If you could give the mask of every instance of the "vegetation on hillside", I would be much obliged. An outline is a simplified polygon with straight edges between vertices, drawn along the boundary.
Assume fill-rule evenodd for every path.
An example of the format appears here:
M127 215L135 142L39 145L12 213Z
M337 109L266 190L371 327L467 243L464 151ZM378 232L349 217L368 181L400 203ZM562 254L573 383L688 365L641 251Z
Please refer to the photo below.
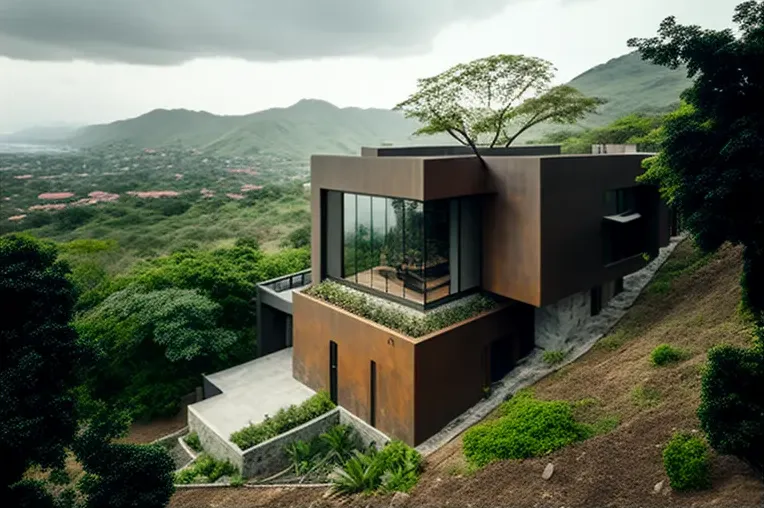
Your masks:
M69 324L73 316L75 293L67 277L68 265L57 258L57 250L53 245L22 236L5 236L0 238L0 294L7 312L0 333L3 359L0 369L0 447L4 462L0 492L5 503L11 506L53 506L54 500L60 506L81 506L90 508L139 506L164 507L173 493L172 475L173 463L164 449L155 446L118 444L112 441L125 434L129 420L127 415L79 390L82 373L97 359L93 349L78 340L76 332ZM68 453L73 453L85 473L75 480L62 471ZM26 476L32 466L48 470L47 480Z
M647 171L642 179L660 185L663 195L679 212L687 229L704 251L716 251L725 241L743 246L744 267L741 280L744 307L754 324L757 339L748 350L724 345L709 351L708 369L704 373L699 418L710 443L717 451L736 455L749 463L764 477L764 414L760 395L754 387L764 384L764 203L761 198L764 194L764 113L758 105L764 102L764 76L761 71L764 58L764 1L747 1L737 6L734 19L739 31L718 31L679 25L672 16L663 21L655 38L629 40L645 59L673 68L685 64L694 82L682 95L684 106L668 117L660 133L661 153L646 161Z
M601 98L607 101L597 112L582 119L579 123L583 128L596 128L612 122L619 118L635 113L650 115L662 114L674 109L679 101L680 93L691 85L684 68L671 69L643 60L636 51L611 60L587 71L570 81L569 85L587 95Z

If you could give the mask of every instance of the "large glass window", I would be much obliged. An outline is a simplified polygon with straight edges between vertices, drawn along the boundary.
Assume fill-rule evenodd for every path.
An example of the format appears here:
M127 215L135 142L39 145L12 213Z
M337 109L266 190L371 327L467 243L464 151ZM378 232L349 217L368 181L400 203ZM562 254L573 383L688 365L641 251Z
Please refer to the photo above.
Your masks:
M421 305L432 304L458 292L460 263L457 257L462 247L460 218L461 200L441 200L424 202L400 199L350 194L346 193L343 198L344 208L343 248L344 256L344 270L342 276L347 281ZM480 263L476 256L470 256L475 262Z

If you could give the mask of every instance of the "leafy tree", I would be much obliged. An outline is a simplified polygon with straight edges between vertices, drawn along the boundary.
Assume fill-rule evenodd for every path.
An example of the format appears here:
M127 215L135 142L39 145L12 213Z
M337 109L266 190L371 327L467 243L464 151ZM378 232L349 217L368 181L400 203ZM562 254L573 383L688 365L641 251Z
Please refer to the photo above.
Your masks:
M663 129L662 150L658 156L649 160L644 180L660 183L664 195L682 216L684 224L702 248L713 251L726 241L744 245L744 287L745 301L759 321L764 320L764 199L764 111L761 107L764 101L764 5L761 1L748 1L738 5L733 19L739 25L738 35L730 29L719 31L677 24L673 16L661 22L657 37L630 40L628 45L638 48L644 59L673 68L684 64L695 83L681 95L685 103L680 109L669 116Z
M192 389L202 372L215 370L225 365L228 350L239 338L234 332L218 326L221 310L219 305L194 290L166 289L143 293L135 285L109 296L100 306L77 320L76 326L83 340L100 352L98 363L90 372L88 385L94 396L130 407L132 414L143 418L175 412L180 397Z
M721 453L734 455L746 461L764 475L764 402L761 391L764 381L764 348L759 343L755 348L746 349L725 345L716 347L709 351L707 368L703 375L701 393L701 404L698 410L698 415L703 429L711 446ZM764 340L764 332L759 337Z
M78 383L77 370L86 359L85 351L78 343L75 331L69 326L74 302L71 284L67 279L68 267L57 259L57 251L53 245L22 236L13 235L0 238L0 299L3 303L3 316L0 327L0 349L2 356L0 367L0 454L3 464L3 480L0 484L3 499L33 491L34 487L20 486L13 495L9 490L10 486L21 480L26 469L34 463L47 468L62 466L66 447L74 435L77 424L73 389Z
M125 436L130 419L127 413L116 411L102 403L96 402L88 409L89 417L74 441L73 450L86 473L79 485L80 489L87 497L87 508L158 508L166 506L174 491L173 478L174 464L166 451L158 445L141 445L114 443L113 439Z
M424 125L415 134L447 133L463 145L468 145L479 157L478 145L484 144L490 147L511 145L520 135L535 125L545 122L572 124L604 102L599 99L587 97L568 85L551 87L555 69L549 61L534 57L500 54L457 65L435 76L418 80L418 91L395 107L408 117L417 119Z
M288 236L282 243L282 247L293 248L309 248L311 244L311 226L308 224L299 227L291 232Z

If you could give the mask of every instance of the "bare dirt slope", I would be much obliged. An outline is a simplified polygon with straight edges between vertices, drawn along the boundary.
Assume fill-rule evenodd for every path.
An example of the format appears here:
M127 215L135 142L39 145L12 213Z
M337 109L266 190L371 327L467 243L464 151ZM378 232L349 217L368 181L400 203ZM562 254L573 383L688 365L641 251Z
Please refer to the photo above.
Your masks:
M699 403L700 371L707 349L718 343L747 344L749 333L738 317L740 252L728 247L709 260L701 261L687 241L679 246L657 278L613 332L581 359L535 385L535 394L542 399L587 400L578 410L581 418L596 421L605 418L619 425L612 431L538 459L497 462L472 473L463 460L460 439L456 439L430 457L419 485L406 501L405 506L536 507L646 507L661 506L694 507L764 507L764 486L744 465L732 457L713 457L713 489L701 493L679 494L665 488L657 495L653 487L662 480L668 485L662 465L661 448L675 430L699 429L695 411ZM259 489L180 490L173 499L172 507L339 506L340 502L323 498L324 489L288 489L266 492ZM656 368L649 363L651 349L664 342L685 349L691 357L675 366ZM359 497L343 500L343 506L389 506L390 497ZM540 477L548 462L555 464L555 473L548 482Z

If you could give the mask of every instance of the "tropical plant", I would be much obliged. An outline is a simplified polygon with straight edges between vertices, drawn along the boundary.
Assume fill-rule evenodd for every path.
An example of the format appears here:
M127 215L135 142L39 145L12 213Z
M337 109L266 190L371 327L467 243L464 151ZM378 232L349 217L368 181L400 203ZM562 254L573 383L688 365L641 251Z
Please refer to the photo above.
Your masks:
M368 493L374 492L380 487L383 473L383 463L377 458L377 454L373 453L363 453L356 450L353 457L346 461L342 467L337 467L330 473L329 478L332 483L332 490L341 494L350 494L363 492Z
M205 453L198 456L194 463L179 471L175 475L175 482L179 484L204 483L214 483L222 477L227 476L231 477L237 474L238 470L228 461L224 461L218 460Z

